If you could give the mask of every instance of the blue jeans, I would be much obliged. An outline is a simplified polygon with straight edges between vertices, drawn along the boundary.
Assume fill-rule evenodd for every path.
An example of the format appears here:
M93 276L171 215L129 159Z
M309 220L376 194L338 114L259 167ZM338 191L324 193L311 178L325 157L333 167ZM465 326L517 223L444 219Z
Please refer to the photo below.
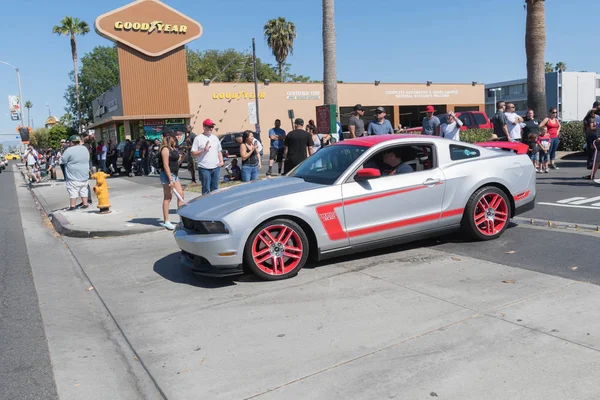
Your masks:
M247 182L255 180L259 179L258 178L258 166L257 164L255 165L243 165L241 170L241 174L242 182Z
M550 162L553 163L553 160L554 162L556 156L556 152L558 148L560 141L560 139L558 138L552 138L551 141L551 145L549 150L549 154Z
M99 162L99 169L104 172L106 172L106 160L104 160L100 159Z
M198 172L202 187L202 196L210 192L218 189L220 173L220 169L218 166L217 168L211 169L198 168Z

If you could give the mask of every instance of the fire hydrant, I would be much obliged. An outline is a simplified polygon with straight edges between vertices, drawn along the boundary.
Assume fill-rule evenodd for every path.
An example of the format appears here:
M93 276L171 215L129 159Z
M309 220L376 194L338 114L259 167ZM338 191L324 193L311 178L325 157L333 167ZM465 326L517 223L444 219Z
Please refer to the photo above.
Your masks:
M97 195L98 199L98 208L100 209L100 213L103 214L110 213L109 207L111 206L108 200L108 191L109 187L106 182L106 178L110 176L101 171L93 174L91 178L96 180L96 186L93 187L93 192Z

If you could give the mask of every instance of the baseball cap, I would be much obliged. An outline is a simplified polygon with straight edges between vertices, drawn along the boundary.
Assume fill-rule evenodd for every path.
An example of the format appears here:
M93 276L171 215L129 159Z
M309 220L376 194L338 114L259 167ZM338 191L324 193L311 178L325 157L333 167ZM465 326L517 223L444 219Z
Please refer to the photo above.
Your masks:
M426 107L425 112L429 112L427 113L431 112L433 113L435 111L433 106L430 105Z
M363 110L363 108L361 104L356 104L354 107L354 111Z
M72 135L71 137L70 135L69 141L74 142L79 142L80 140L80 138L76 135Z
M299 118L296 118L294 122L295 125L299 125L303 126L304 124L304 123L303 119Z
M214 127L216 124L209 118L208 118L203 121L203 126L207 126L211 127L210 126Z
M381 112L385 112L385 109L382 107L378 107L377 106L376 111Z

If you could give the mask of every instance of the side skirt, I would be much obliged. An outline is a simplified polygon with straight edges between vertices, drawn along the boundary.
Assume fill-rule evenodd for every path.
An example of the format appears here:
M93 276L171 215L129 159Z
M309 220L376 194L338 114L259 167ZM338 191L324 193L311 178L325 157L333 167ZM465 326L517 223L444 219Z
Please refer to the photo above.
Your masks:
M409 235L397 236L383 240L373 241L354 246L347 247L324 251L323 252L320 248L317 256L319 261L355 253L363 252L395 245L407 243L443 235L443 234L453 232L460 230L460 224L459 224L426 231L415 233Z

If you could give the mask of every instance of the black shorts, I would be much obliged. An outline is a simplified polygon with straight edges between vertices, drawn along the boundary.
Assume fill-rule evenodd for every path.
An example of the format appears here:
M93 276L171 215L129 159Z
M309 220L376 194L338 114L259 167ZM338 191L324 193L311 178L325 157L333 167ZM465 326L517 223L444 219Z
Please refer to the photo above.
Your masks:
M274 161L281 162L282 162L283 157L284 149L282 149L270 148L270 157L269 159Z

